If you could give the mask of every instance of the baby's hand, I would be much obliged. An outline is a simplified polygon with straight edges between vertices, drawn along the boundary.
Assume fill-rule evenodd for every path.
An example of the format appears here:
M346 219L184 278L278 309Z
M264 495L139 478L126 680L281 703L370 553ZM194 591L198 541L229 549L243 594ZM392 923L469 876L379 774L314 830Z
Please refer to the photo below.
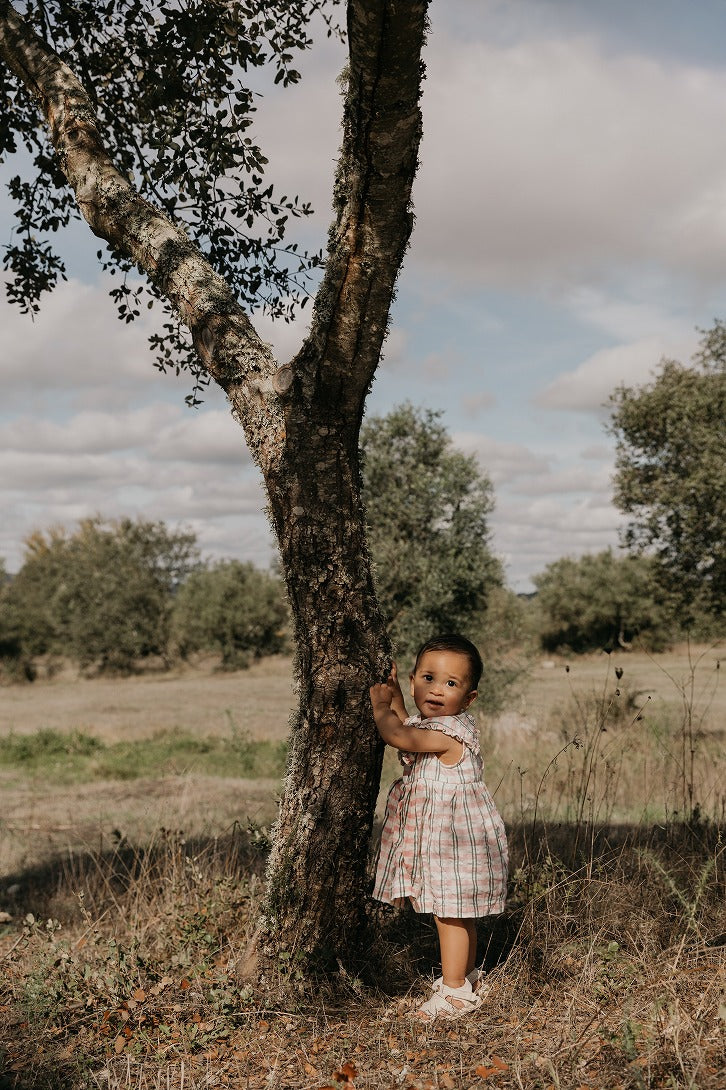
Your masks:
M377 707L390 708L394 697L394 690L388 682L377 683L370 687L370 698L374 711Z
M391 667L391 672L387 682L393 691L392 708L399 716L400 718L405 720L407 715L402 690L398 679L397 670L397 666L394 660Z

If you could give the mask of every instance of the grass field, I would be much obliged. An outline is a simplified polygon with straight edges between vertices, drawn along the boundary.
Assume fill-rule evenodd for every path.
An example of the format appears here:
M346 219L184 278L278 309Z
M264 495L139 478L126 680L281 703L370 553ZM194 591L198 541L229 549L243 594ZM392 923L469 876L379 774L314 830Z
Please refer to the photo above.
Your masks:
M717 648L679 649L656 658L637 653L540 660L501 716L481 723L488 781L507 820L512 842L512 882L505 916L480 930L492 985L485 1006L467 1021L420 1030L406 1018L436 957L429 921L371 908L370 954L356 973L313 986L297 980L285 960L263 990L239 985L234 972L260 892L269 825L274 815L293 696L290 661L266 659L244 673L216 674L208 663L177 673L116 680L75 678L69 674L0 690L0 923L0 1087L198 1088L212 1086L363 1090L514 1087L526 1090L666 1087L723 1090L726 1065L726 927L723 829L726 786L726 703ZM384 789L397 767L391 754L384 767Z

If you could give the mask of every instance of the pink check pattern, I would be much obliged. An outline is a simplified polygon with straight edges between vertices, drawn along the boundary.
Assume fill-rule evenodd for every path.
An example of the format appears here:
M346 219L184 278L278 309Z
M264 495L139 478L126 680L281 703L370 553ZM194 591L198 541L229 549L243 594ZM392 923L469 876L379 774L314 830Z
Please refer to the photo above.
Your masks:
M432 912L441 917L469 918L502 912L506 894L508 854L504 824L482 779L482 766L475 720L467 713L422 721L419 715L406 722L427 729L438 730L463 742L462 758L453 766L444 765L435 754L402 754L403 776L392 785L388 796L373 897L384 902L400 906L408 897L416 912Z

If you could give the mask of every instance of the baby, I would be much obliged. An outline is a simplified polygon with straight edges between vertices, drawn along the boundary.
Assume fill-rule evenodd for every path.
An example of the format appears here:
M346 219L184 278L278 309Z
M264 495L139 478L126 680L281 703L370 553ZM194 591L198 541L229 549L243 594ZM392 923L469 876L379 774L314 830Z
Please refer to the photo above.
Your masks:
M415 912L433 912L440 944L442 976L434 982L432 995L417 1011L419 1019L455 1018L481 1004L480 984L483 974L476 966L476 918L502 912L506 891L508 856L504 824L483 781L477 727L468 709L477 696L477 687L484 668L477 647L460 635L435 636L419 649L410 679L410 691L419 714L408 718L394 663L388 681L371 686L370 693L376 726L384 742L398 749L404 773L391 787L388 797L373 897L398 906L408 897Z

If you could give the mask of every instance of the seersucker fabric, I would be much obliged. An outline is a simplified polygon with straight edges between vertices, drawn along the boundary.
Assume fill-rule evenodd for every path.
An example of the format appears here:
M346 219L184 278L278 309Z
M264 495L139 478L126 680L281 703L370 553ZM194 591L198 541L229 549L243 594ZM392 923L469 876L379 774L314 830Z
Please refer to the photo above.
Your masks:
M462 742L462 755L454 765L444 765L435 753L400 753L403 775L392 786L388 794L373 896L378 900L399 906L408 898L416 912L431 912L441 917L474 918L502 912L506 894L508 854L504 823L483 780L483 768L475 719L468 713L422 720L420 714L406 719L406 724L439 731Z

